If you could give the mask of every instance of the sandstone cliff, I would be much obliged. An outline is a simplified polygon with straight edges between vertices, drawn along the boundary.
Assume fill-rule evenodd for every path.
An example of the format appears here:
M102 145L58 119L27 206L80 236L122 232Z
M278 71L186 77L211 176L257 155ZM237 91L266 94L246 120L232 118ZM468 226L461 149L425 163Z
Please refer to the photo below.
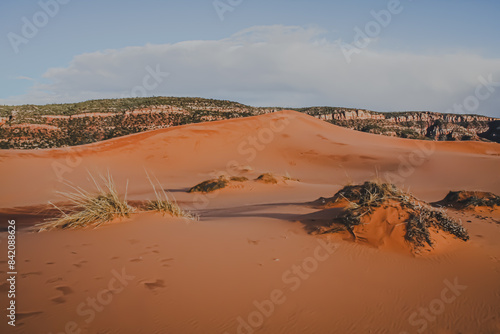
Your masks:
M297 110L334 124L361 131L400 137L439 140L478 140L485 139L498 141L498 135L495 137L494 133L499 133L497 128L492 129L491 124L498 121L494 118L477 115L469 115L447 114L426 111L422 112L388 112L384 113L361 109L340 108L326 107L311 107Z

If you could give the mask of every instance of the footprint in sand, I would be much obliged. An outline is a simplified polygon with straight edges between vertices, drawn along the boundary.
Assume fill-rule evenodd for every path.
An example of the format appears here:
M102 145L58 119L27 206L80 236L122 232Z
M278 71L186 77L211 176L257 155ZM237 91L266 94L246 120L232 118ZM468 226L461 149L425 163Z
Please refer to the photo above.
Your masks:
M55 262L46 262L46 265L51 265L55 264Z
M252 245L258 245L260 242L260 240L253 240L247 239L248 243Z
M165 267L170 267L170 264L168 262L175 260L172 258L164 258L166 259L162 259L159 261L163 263L162 266Z
M66 302L66 298L63 296L66 296L74 292L73 291L70 287L63 285L61 285L54 288L61 293L63 294L49 299L53 302L57 304L61 304Z
M72 265L78 268L81 268L83 264L87 263L89 261L83 260L82 260L77 263L75 263Z
M157 279L156 280L152 280L144 281L142 283L144 286L150 290L156 291L157 289L161 288L165 288L165 283L163 280Z
M44 313L41 311L34 311L32 312L17 312L16 315L16 320L19 322L15 325L18 326L20 326L24 324L25 323L21 321L27 318L35 316Z
M53 302L57 304L61 304L66 302L66 299L62 296L56 296L58 297L54 297L50 299Z
M18 318L20 320L33 316L38 315L44 313L41 311L35 311L31 312L17 312L16 314L16 318Z
M48 283L54 283L62 280L62 278L60 277L54 277L49 279L45 282Z
M111 260L115 260L120 258L117 256L115 256L111 258Z
M141 257L133 258L129 259L129 262L141 262L143 258L142 259L142 255Z
M63 296L69 295L69 294L73 293L73 291L70 287L63 285L59 286L58 285L55 289L59 291L63 294Z
M136 239L131 239L127 240L131 245L138 244L140 241Z
M42 275L42 272L38 271L39 272L30 272L21 274L21 278L25 278L29 276L36 275Z
M140 253L139 255L146 255L152 253L158 254L160 252L156 250L151 250L153 251L148 251Z

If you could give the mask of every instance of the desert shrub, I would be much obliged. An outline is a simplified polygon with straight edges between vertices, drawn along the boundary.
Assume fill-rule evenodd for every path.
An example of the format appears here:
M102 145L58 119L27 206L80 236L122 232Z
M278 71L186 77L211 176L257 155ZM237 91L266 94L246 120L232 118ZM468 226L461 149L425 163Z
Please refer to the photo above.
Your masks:
M446 196L440 203L450 206L456 206L465 208L476 207L489 207L500 206L500 197L494 194L489 192L469 191L450 191Z
M433 244L430 235L429 228L433 227L447 232L466 242L470 238L463 226L451 218L442 210L434 208L426 203L417 199L412 195L399 189L393 184L374 182L366 182L361 185L352 185L346 186L338 192L332 199L333 203L343 200L347 201L348 205L340 216L332 222L331 230L328 228L321 232L326 233L336 232L340 230L346 230L353 234L353 228L362 223L362 218L371 214L374 208L381 207L398 206L409 214L409 218L405 223L406 232L405 239L416 248L423 247L427 244L431 247Z
M179 217L186 218L194 220L198 220L200 218L196 215L195 215L188 211L184 211L177 203L174 198L171 200L161 184L156 177L154 183L148 173L146 173L149 181L153 189L155 195L155 199L147 201L144 206L145 211L149 211L158 212L164 214L168 214L174 217Z
M373 123L368 123L360 128L359 130L363 132L367 132L371 133L380 134L386 132L386 131L384 128L377 124Z
M248 181L248 178L243 176L234 176L230 178L231 181L240 182L244 182Z
M272 184L277 184L278 182L278 181L274 175L270 173L264 173L257 177L256 180L262 182Z
M286 181L299 181L299 179L293 178L291 176L288 172L288 170L283 177L283 180Z
M216 190L224 188L228 185L229 181L223 176L221 176L217 179L213 179L205 181L204 181L189 189L188 193L199 192L206 193L215 191Z

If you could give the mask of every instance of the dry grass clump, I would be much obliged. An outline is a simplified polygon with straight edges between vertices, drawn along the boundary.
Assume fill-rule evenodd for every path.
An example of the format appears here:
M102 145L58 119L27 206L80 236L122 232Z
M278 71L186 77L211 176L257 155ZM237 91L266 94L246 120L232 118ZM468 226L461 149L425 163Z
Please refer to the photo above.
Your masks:
M241 176L234 176L230 178L230 181L241 182L245 182L249 180L247 177Z
M96 188L97 192L93 193L67 183L67 184L74 192L58 192L66 199L70 202L70 206L64 207L66 211L54 205L62 214L60 217L49 219L44 223L37 225L39 232L57 229L68 229L72 228L97 227L116 218L128 217L132 214L142 212L137 209L158 212L176 217L181 217L196 220L198 220L198 216L181 209L175 200L171 201L159 182L155 184L151 181L149 175L147 175L155 194L155 199L147 201L144 205L140 205L138 209L129 205L126 200L126 196L122 199L119 195L112 177L109 173L106 177L101 175L99 183L90 173L90 176Z
M270 184L277 184L278 182L277 178L271 173L264 173L257 177L256 180L262 182Z
M462 208L485 207L491 207L500 206L500 197L494 194L489 192L471 191L450 191L442 201L437 203L448 206Z
M169 214L175 217L195 218L191 214L187 213L180 208L176 202L173 202L167 199L158 199L153 200L149 200L144 206L146 211L153 211L165 214Z
M240 182L240 183L249 181L248 177L242 176L238 176L228 177L224 175L220 175L218 179L212 179L204 181L196 185L188 190L189 193L198 192L207 193L212 192L216 190L225 188L232 182ZM276 184L279 182L277 177L276 177L271 173L264 173L257 177L254 181L261 182L269 184ZM288 180L299 181L288 176L284 176L283 179L284 181Z
M399 208L407 213L409 217L405 223L406 231L405 239L416 248L423 247L427 244L432 247L433 243L430 236L429 228L436 228L447 232L466 242L469 238L467 231L457 222L448 216L444 211L432 207L428 204L415 198L410 194L399 189L393 184L373 182L366 182L361 185L352 185L346 186L337 193L331 200L337 202L344 200L348 202L348 206L344 210L342 214L333 222L331 228L328 228L322 233L337 232L341 230L346 230L350 232L354 235L353 228L358 225L362 224L362 218L370 216L374 209L382 206L387 207L395 207Z
M229 178L224 175L218 176L220 178L204 181L189 189L188 191L189 193L198 192L206 193L216 191L214 190L222 189L229 185L230 182L245 182L249 180L247 177L241 176L234 176Z
M156 183L154 183L147 173L148 180L149 180L155 194L155 200L149 200L144 206L145 211L151 211L158 212L164 214L168 214L174 217L179 217L186 218L198 221L199 217L187 211L182 210L175 200L176 199L170 200L170 199L160 182L156 179Z
M66 192L58 192L71 203L66 212L54 205L62 214L60 218L50 219L44 223L37 225L40 231L50 230L60 228L65 229L92 226L96 227L104 223L111 221L116 218L125 217L129 217L132 212L134 212L134 208L128 205L126 199L121 199L112 178L108 173L107 177L101 176L101 182L98 182L90 175L97 189L97 193L93 194L81 188L67 184L75 191L70 193Z
M283 180L286 181L301 181L298 179L294 178L293 179L287 171L283 177Z
M206 193L215 191L216 190L224 188L228 185L229 181L225 176L221 176L217 179L213 179L202 182L195 186L189 189L188 193L199 192Z

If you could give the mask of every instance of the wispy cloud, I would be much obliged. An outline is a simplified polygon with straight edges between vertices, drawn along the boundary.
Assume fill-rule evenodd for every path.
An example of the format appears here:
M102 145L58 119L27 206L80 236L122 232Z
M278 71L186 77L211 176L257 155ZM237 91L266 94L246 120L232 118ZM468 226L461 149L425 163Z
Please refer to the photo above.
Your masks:
M35 79L30 77L24 76L20 76L16 77L16 79L21 80L34 81L32 82L36 81Z
M363 107L378 110L423 110L446 111L474 92L479 77L492 75L495 80L500 81L500 59L493 59L469 52L449 54L416 54L377 50L365 48L350 65L346 63L338 43L325 38L322 30L316 27L278 26L260 26L244 30L225 39L201 41L188 41L172 44L138 46L78 55L65 67L48 69L43 76L45 84L35 83L26 95L0 100L4 104L68 102L97 98L108 98L119 97L141 83L144 77L146 67L158 67L170 74L158 87L147 93L153 95L184 96L197 96L230 99L253 105L280 106L334 105ZM500 88L491 98L483 102L477 112L499 116Z

